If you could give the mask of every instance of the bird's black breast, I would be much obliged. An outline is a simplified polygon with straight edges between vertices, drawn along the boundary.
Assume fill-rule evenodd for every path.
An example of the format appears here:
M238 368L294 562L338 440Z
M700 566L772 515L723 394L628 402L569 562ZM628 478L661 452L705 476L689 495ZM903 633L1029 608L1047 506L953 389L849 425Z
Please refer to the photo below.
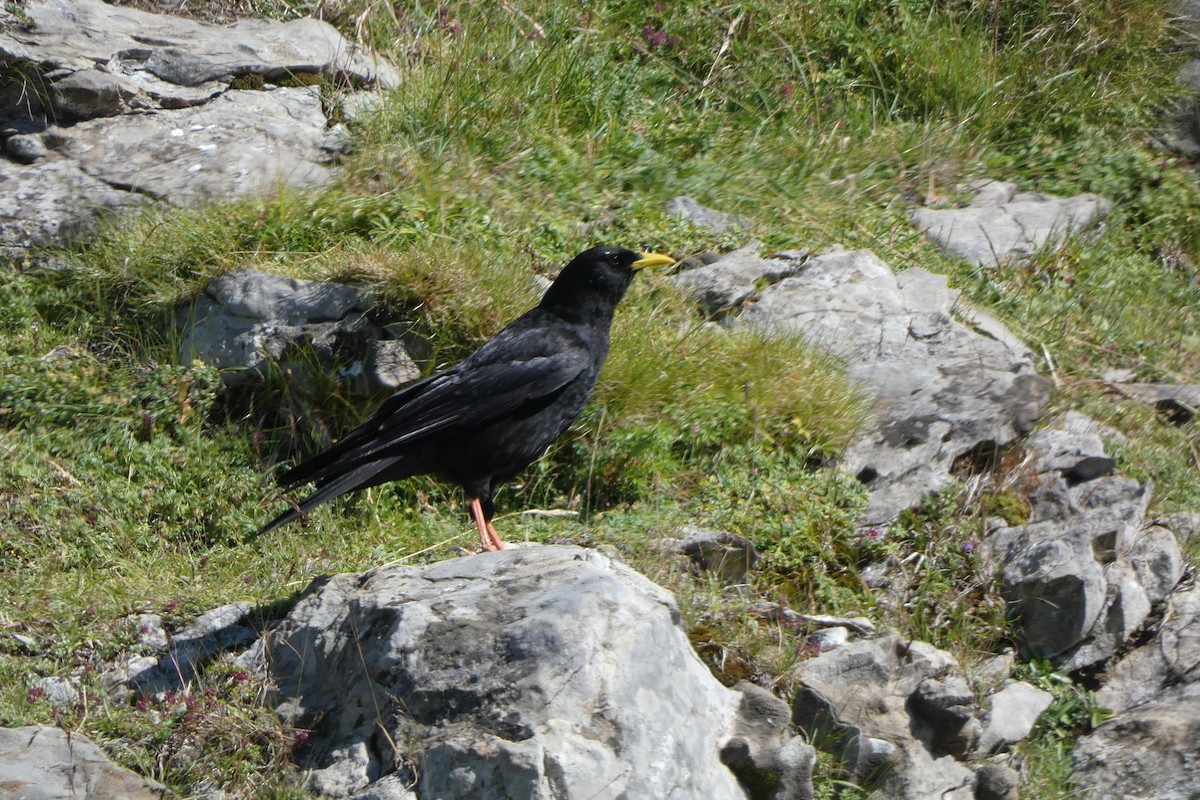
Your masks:
M492 487L512 478L540 457L550 445L567 430L582 410L595 386L607 353L608 331L604 330L591 337L581 337L574 330L562 326L549 330L535 326L526 334L518 329L504 346L490 352L480 351L472 359L479 357L478 363L464 362L464 368L478 368L480 363L515 362L547 357L542 353L552 353L557 360L574 353L580 368L575 375L551 392L533 395L517 407L494 419L484 420L444 440L438 449L439 473L461 485L471 496L490 497Z

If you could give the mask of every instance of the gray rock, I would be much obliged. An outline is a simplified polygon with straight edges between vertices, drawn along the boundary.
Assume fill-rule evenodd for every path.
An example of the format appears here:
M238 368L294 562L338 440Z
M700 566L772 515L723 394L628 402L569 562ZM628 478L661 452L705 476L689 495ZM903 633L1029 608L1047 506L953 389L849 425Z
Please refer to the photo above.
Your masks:
M818 652L828 651L847 643L850 637L848 628L841 626L835 626L818 630L809 636L807 640Z
M1053 471L1061 473L1071 486L1111 474L1116 466L1116 459L1106 454L1102 440L1097 435L1050 428L1036 431L1025 443L1029 451L1037 457L1036 471L1041 473Z
M975 800L1018 800L1018 788L1020 781L1020 776L1018 772L1009 766L1001 764L985 764L976 770L976 779Z
M399 75L389 63L364 53L325 22L313 19L300 19L284 23L250 18L229 26L218 26L178 16L154 14L126 6L111 6L99 0L41 0L22 9L35 23L30 29L6 29L0 36L0 59L29 61L68 71L82 71L118 58L122 63L135 63L158 77L176 84L189 85L246 74L257 74L274 80L298 73L320 73L336 80L358 84L399 85Z
M41 134L18 134L10 137L5 141L5 151L16 161L27 164L32 163L48 154L48 150Z
M389 774L415 777L415 793L422 797L614 798L619 796L677 798L745 798L745 791L717 755L732 737L745 738L750 727L737 724L745 695L719 685L690 648L670 595L627 568L598 554L571 547L529 547L467 557L422 568L385 567L360 575L340 575L315 581L282 624L243 657L239 663L266 668L277 689L271 701L288 723L311 730L308 752L301 752L315 791L325 794L361 792ZM788 741L778 763L797 761ZM781 741L785 728L778 720L766 726ZM770 758L749 744L751 759ZM399 754L389 742L405 743Z
M676 552L688 556L700 570L715 572L730 582L741 582L757 562L757 554L752 543L746 538L732 533L688 527L683 532L686 536L676 544Z
M872 253L834 251L806 260L798 272L760 291L759 299L740 316L745 323L800 334L846 361L848 374L874 402L873 416L843 455L843 467L866 483L870 496L867 521L883 522L948 485L955 462L976 452L1008 443L1032 427L1048 398L1048 383L1034 372L1029 352L1009 334L980 334L951 316L960 294L947 288L945 277L913 268L897 275ZM783 267L746 268L746 275Z
M744 216L728 214L705 207L693 198L686 196L678 196L667 202L666 208L667 213L681 217L699 227L705 227L720 232L735 228L747 232L752 226L751 220Z
M122 698L133 692L151 694L171 689L180 689L198 674L201 668L220 653L247 648L258 639L257 631L249 623L247 616L251 609L250 603L238 602L213 609L205 613L170 637L165 654L159 658L132 656L115 666L101 677L109 697Z
M1164 113L1161 125L1155 135L1155 140L1164 147L1189 157L1200 155L1200 105L1197 101L1200 94L1200 60L1193 58L1181 66L1175 78L1176 83L1187 90ZM1186 16L1194 21L1194 13Z
M147 201L145 197L118 190L99 180L84 173L77 164L62 160L44 159L29 167L21 166L0 158L0 184L4 189L0 194L0 259L17 259L28 250L50 244L70 242L92 232L102 218L116 212L145 205Z
M1163 515L1158 521L1162 526L1172 531L1181 545L1186 545L1194 541L1200 541L1200 513L1192 512L1181 512L1172 514Z
M747 299L757 295L762 287L799 272L804 262L804 256L765 259L759 255L761 243L753 242L713 262L681 272L675 277L675 285L691 291L708 314L717 317L738 309Z
M1001 579L1011 615L1020 620L1020 628L1027 650L1046 658L1052 658L1070 649L1086 638L1098 621L1107 599L1107 585L1102 569L1093 556L1093 543L1097 537L1108 534L1086 523L1065 527L1057 523L1039 523L1021 528L1017 536L996 560L1003 565ZM999 539L1007 532L999 532L993 537Z
M1078 740L1073 751L1072 777L1081 796L1130 800L1193 800L1200 795L1200 720L1194 711L1200 702L1200 681L1170 687L1152 700L1125 712Z
M55 676L49 676L37 680L33 687L41 691L42 700L57 708L73 708L81 702L81 695L79 690L73 682L67 679Z
M133 618L137 633L139 643L149 648L155 652L165 651L169 645L169 639L160 615L154 614L140 614Z
M403 776L393 774L380 779L361 791L350 796L350 800L420 800L409 788Z
M228 82L233 75L252 75L275 81L313 72L364 87L396 86L400 79L394 68L362 52L325 23L307 18L287 23L250 19L227 28L172 15L160 15L96 0L40 0L21 7L34 24L0 29L0 62L23 65L37 92L17 82L17 95L0 97L7 154L28 167L0 161L0 257L20 258L28 248L62 243L91 230L102 213L139 207L151 199L178 205L296 186L313 186L328 181L327 121L317 89L263 86L264 91L232 91ZM47 119L86 120L70 126L45 125ZM51 108L45 109L35 98L44 95Z
M844 627L862 636L876 633L876 626L865 617L844 617L816 614L803 614L776 603L768 602L755 603L748 608L748 613L754 617L772 622L779 622L794 627L802 625L818 628Z
M124 188L176 205L185 205L216 197L229 197L274 190L281 184L293 186L319 185L329 181L328 169L319 163L326 122L319 95L309 88L289 88L269 92L227 91L203 106L143 115L93 119L57 131L66 153L78 162L84 171L110 185Z
M722 762L734 772L747 790L751 800L808 800L814 795L811 774L816 752L800 737L793 735L789 724L791 712L787 704L769 692L748 682L740 682L735 688L742 693L738 716L732 736L722 747L720 756Z
M1200 588L1193 584L1170 597L1158 630L1152 640L1130 651L1107 668L1104 686L1096 693L1097 703L1119 714L1151 701L1172 685L1200 682L1200 600Z
M1200 407L1200 384L1174 384L1127 383L1112 385L1122 393L1154 407L1171 422L1181 425L1189 422L1195 418Z
M1135 570L1125 558L1117 559L1130 548L1141 548L1142 533L1125 522L1101 515L1076 517L1064 522L1050 521L996 531L984 542L992 560L1003 566L999 576L1013 616L1019 619L1026 652L1048 658L1056 658L1072 670L1093 664L1111 655L1143 624L1151 608L1151 601ZM1176 563L1168 555L1158 563ZM1170 576L1159 576L1153 580L1165 583ZM1163 538L1156 536L1153 542L1165 545Z
M999 568L1001 585L1010 603L1010 613L1017 618L1027 654L1053 658L1068 671L1099 665L1125 646L1151 618L1151 612L1165 601L1183 576L1184 562L1175 536L1165 528L1144 523L1152 487L1111 472L1098 434L1103 429L1082 415L1072 414L1054 421L1053 425L1030 438L1030 457L1022 483L1036 488L1028 495L1032 508L1031 523L1019 527L992 527L983 542L983 555Z
M828 749L846 765L852 780L860 782L872 778L882 781L873 797L901 800L941 797L969 800L973 797L974 775L969 769L938 748L941 743L960 744L970 740L978 725L964 702L970 697L952 656L923 642L909 641L894 634L871 640L855 641L802 663L797 671L798 687L793 703L793 722L807 737L828 743Z
M931 731L930 743L937 751L950 754L961 759L973 752L981 736L982 728L973 708L975 699L973 692L961 676L951 675L944 679L928 678L920 683L911 698L912 713L923 718Z
M979 753L988 754L995 752L1001 748L1024 740L1031 732L1039 717L1049 706L1053 699L1052 695L1025 682L1017 681L1009 684L989 698L990 707L985 719L983 731L978 747Z
M158 784L112 763L100 748L83 735L51 727L34 726L22 728L0 729L0 789L5 797L23 800L161 800L166 790Z
M196 359L218 367L227 386L243 386L259 380L275 365L301 379L313 367L312 356L326 369L337 367L353 387L365 392L394 389L419 377L419 370L400 343L385 339L387 332L369 321L365 315L371 300L359 289L342 284L313 282L241 269L212 280L203 297L177 313L177 325L182 334L181 361L186 364Z
M1015 185L987 180L975 187L976 196L967 207L952 209L918 208L912 212L913 222L941 247L979 266L992 266L1000 263L1025 261L1044 248L1053 246L1070 236L1095 228L1108 215L1109 203L1098 196L1087 194L1065 199L1059 199L1036 193L1017 193Z
M52 107L59 121L73 121L120 114L125 110L125 102L131 99L136 93L127 83L108 73L97 69L87 69L73 72L50 84L49 91Z
M1008 680L1015 666L1016 654L1011 648L1006 648L1004 652L987 657L973 666L970 672L970 677L977 687L985 687L999 684Z

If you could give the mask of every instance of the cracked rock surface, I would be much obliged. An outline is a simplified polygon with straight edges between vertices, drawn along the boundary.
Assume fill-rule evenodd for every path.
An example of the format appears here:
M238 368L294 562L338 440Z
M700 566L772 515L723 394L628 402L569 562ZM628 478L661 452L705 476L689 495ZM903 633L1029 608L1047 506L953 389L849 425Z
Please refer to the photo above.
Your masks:
M789 734L786 708L743 720L744 709L761 709L763 692L730 690L716 681L691 649L671 595L630 569L599 554L574 547L532 546L444 561L424 568L384 567L359 575L340 575L315 581L285 621L241 658L245 666L265 670L277 688L272 702L288 724L311 730L308 749L297 754L316 793L332 797L372 791L384 781L403 781L420 798L592 798L737 799L747 797L738 775L773 775L787 791L762 797L810 797L811 748Z
M761 256L753 243L713 263L679 273L676 284L692 291L711 315L728 316L729 324L749 324L799 335L847 362L847 372L872 402L871 418L843 456L842 465L867 485L870 500L865 520L872 523L888 520L951 483L951 470L959 458L1005 445L1030 430L1047 402L1049 383L1037 374L1029 350L997 320L960 302L960 293L947 287L946 277L917 268L897 272L870 251L832 250L809 258L804 250Z

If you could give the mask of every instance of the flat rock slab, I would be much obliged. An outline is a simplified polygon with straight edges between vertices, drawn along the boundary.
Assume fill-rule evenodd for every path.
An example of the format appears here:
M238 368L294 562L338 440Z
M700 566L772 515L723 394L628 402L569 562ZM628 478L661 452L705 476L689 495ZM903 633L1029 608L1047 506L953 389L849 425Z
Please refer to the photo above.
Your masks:
M153 202L179 206L329 181L329 163L342 148L327 116L329 101L315 83L373 89L397 86L400 77L394 67L363 52L326 23L311 18L292 21L245 20L227 27L90 0L35 0L21 7L33 24L0 10L0 61L26 76L27 89L0 99L0 138L7 161L0 162L0 254L18 258L27 249L62 242L89 232L106 211L121 211ZM368 103L362 91L354 96L358 106Z
M310 18L288 22L248 19L227 27L176 16L156 14L134 8L111 5L98 0L37 0L22 5L22 13L35 23L29 28L13 26L0 35L0 61L22 60L73 72L105 64L115 58L128 62L141 62L150 74L176 85L193 86L212 80L227 80L243 74L257 74L269 78L282 78L300 72L317 72L369 84L397 85L400 77L392 66L361 51L327 23Z
M1086 194L1068 198L1056 198L1039 193L1018 192L1015 184L997 181L985 181L974 186L975 196L967 206L953 209L919 208L912 212L913 223L945 250L983 267L1006 263L1026 261L1042 249L1063 241L1069 236L1096 229L1109 212L1109 202L1095 195Z
M111 187L136 192L173 205L190 205L202 200L226 198L269 191L280 186L306 186L322 184L330 179L328 168L318 162L327 123L319 95L310 88L283 88L268 92L230 90L205 105L147 115L97 118L59 131L60 151L80 165L83 171Z
M691 649L671 595L628 568L601 555L573 547L531 546L447 561L422 568L386 567L359 575L340 575L316 581L284 622L241 660L247 667L265 668L277 687L272 701L288 724L311 730L306 758L312 790L329 797L367 791L387 776L407 776L418 797L493 798L707 798L741 800L746 796L733 772L722 763L722 749L736 729L743 694L719 685ZM786 712L771 724L786 731Z
M14 800L160 800L166 795L163 787L111 762L101 749L81 734L72 734L54 727L33 726L13 729L0 729L0 796Z
M28 250L77 238L92 232L103 217L148 204L149 198L117 189L85 173L79 164L66 160L58 160L31 168L0 159L0 260L17 260Z
M974 451L1002 446L1030 430L1048 399L1048 382L1035 373L1029 351L995 319L959 303L959 293L946 287L946 277L914 268L898 274L870 251L831 251L798 263L794 256L760 258L757 269L748 271L744 252L735 262L743 283L750 275L785 276L758 292L757 301L747 305L740 318L741 322L797 333L845 361L848 373L874 401L872 418L843 456L843 466L865 483L869 491L868 522L884 522L949 484L955 460ZM720 261L703 269L718 269Z

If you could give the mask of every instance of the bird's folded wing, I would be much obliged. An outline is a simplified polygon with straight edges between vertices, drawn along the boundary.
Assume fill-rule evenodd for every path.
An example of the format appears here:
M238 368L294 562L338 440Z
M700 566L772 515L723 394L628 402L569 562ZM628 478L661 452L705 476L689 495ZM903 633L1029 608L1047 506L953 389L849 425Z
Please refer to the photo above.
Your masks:
M406 448L441 433L467 431L474 427L483 427L500 417L543 402L568 384L590 365L589 357L583 348L567 347L557 353L478 364L465 363L428 378L388 399L374 415L328 450L279 475L280 485L290 486L328 477L331 472L342 474L369 462L394 455Z

